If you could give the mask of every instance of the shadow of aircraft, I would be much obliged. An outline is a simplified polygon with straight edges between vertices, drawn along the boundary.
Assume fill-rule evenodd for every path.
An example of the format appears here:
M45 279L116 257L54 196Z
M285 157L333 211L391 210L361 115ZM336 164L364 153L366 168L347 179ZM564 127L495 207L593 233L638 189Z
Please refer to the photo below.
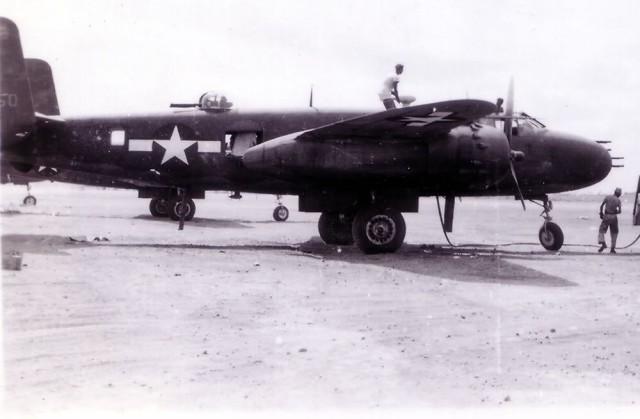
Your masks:
M539 259L540 255L529 252L514 252L496 251L491 247L465 248L447 248L443 247L405 244L396 253L372 255L364 255L353 246L340 247L339 253L337 246L328 246L317 236L300 246L299 251L319 256L327 260L361 264L375 265L388 269L392 269L406 272L432 278L441 278L463 282L486 283L542 287L561 287L576 286L577 284L566 279L525 267L511 261L509 259Z

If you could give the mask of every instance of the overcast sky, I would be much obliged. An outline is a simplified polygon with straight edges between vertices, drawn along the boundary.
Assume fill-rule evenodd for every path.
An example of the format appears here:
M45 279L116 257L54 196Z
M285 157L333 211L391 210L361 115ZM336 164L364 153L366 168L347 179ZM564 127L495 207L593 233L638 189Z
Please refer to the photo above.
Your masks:
M399 61L406 66L399 92L416 96L419 103L468 97L493 101L506 93L510 76L515 77L516 109L531 114L551 128L591 138L612 140L612 155L625 157L625 169L614 169L607 179L588 191L611 192L616 185L634 191L640 174L640 2L629 0L443 1L407 0L273 1L105 0L3 0L2 14L15 21L20 29L25 56L46 59L53 68L62 115L128 113L165 110L171 102L194 102L203 91L223 90L239 108L287 108L307 106L310 88L314 84L314 104L320 108L382 109L377 94L381 83Z

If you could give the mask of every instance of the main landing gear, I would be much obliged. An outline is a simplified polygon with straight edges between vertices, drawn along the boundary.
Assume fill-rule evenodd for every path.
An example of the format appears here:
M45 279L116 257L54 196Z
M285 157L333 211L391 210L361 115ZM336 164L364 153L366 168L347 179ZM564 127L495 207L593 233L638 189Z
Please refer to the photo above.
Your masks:
M185 221L189 221L193 219L196 209L193 199L187 197L183 208L181 197L158 197L152 199L150 203L149 208L151 215L155 217L168 217L175 221L179 221L182 215L182 212L185 211L184 218Z
M196 206L193 199L187 195L183 206L182 195L179 191L177 196L173 196L169 193L152 198L149 204L149 208L150 214L154 217L168 217L175 221L179 221L184 210L184 221L189 221L193 219L196 211ZM289 217L289 209L281 203L281 195L277 195L277 206L273 212L273 219L280 222L286 221ZM239 199L242 197L238 191L229 197L235 199Z
M532 200L530 201L543 207L543 212L539 215L544 218L544 222L539 231L539 241L544 248L551 251L556 251L560 249L564 242L564 236L562 231L558 224L551 222L552 218L549 214L553 207L553 205L546 195L542 198L542 205Z
M348 245L354 243L363 253L370 254L395 252L403 243L406 233L406 223L401 213L391 208L375 205L371 205L362 208L356 214L348 214L328 212L322 212L318 224L319 235L325 243L335 245Z

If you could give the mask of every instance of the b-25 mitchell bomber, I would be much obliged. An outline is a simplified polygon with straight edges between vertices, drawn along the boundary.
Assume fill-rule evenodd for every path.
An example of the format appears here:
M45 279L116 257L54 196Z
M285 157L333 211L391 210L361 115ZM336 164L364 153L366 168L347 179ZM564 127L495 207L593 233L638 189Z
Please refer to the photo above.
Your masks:
M549 194L580 189L604 180L613 165L608 151L595 141L553 131L529 115L513 112L513 88L508 95L505 112L497 115L498 107L489 101L464 99L411 106L369 114L365 112L324 112L311 108L295 111L252 112L235 109L219 95L205 94L197 104L175 105L179 108L163 114L72 118L42 112L57 103L48 65L39 59L39 78L27 69L29 61L24 59L16 25L6 18L0 18L1 138L2 162L28 175L44 167L54 180L137 189L141 198L151 198L150 210L153 215L188 220L196 213L193 199L204 198L206 190L223 190L299 196L299 211L320 213L318 228L321 238L328 244L345 245L354 244L365 253L394 252L403 244L406 228L402 212L417 212L421 196L445 197L444 231L452 231L455 197L507 195L541 204L545 220L538 234L543 248L558 251L564 241L562 229L551 221ZM287 209L277 208L273 215L286 219Z

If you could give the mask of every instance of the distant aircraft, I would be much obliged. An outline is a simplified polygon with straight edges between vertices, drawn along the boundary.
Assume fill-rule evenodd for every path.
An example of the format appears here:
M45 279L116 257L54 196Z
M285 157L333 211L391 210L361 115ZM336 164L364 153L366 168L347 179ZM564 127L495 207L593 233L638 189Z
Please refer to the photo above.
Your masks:
M295 111L246 112L220 105L221 95L205 94L197 104L173 105L182 109L156 115L70 118L38 112L34 98L51 96L53 79L43 86L31 82L22 53L17 26L7 18L0 18L1 132L2 160L28 174L41 167L56 168L52 179L138 190L140 198L150 198L150 212L157 217L167 214L173 219L190 220L196 211L193 199L204 198L206 190L223 190L299 196L299 211L321 213L318 225L320 236L327 244L346 245L354 243L365 253L395 252L404 241L406 227L402 212L417 212L420 196L445 196L444 231L452 231L455 197L507 195L541 204L545 220L538 234L544 248L555 251L563 245L563 230L551 221L548 194L584 188L605 178L613 165L608 151L597 142L549 130L542 123L523 113L513 113L513 87L509 91L505 112L499 115L495 104L480 100L456 100L405 107L371 114L362 111L322 112L312 108ZM288 217L288 210L282 206L274 211L275 219Z

